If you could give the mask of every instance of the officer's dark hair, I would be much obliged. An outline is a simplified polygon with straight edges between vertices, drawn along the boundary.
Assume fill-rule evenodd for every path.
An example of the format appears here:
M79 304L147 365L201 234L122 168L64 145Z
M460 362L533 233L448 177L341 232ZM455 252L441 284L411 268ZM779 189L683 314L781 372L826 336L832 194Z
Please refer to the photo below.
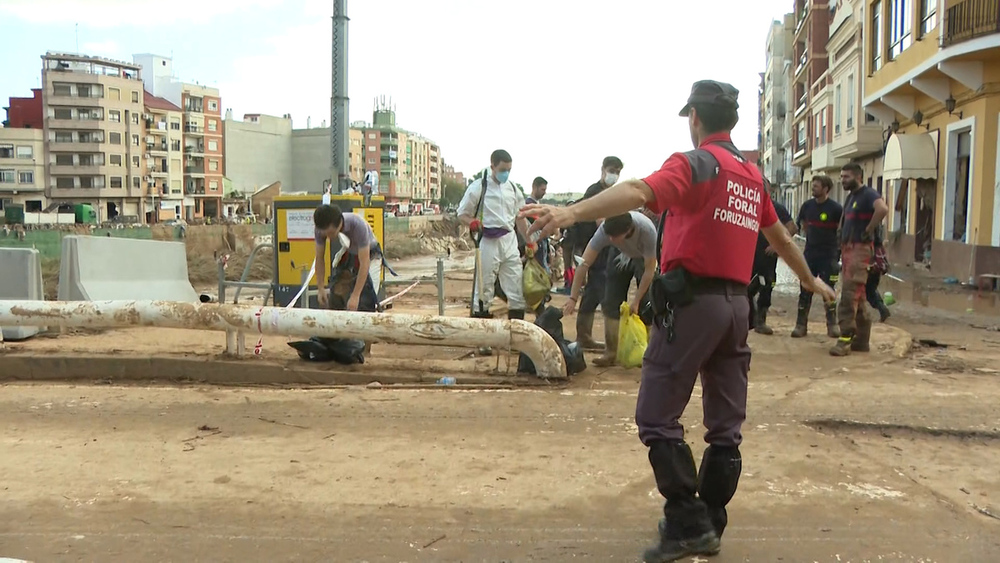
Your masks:
M540 176L534 179L532 183L532 188L538 187L542 185L547 185L547 180Z
M509 153L502 149L496 149L491 155L491 166L497 166L501 163L511 163L512 159Z
M832 190L833 186L833 181L829 176L825 175L818 175L813 177L812 182L819 182L828 192Z
M738 114L736 109L720 107L715 105L705 104L692 104L692 107L696 110L696 114L702 125L703 132L708 135L720 132L727 132L732 130L738 122Z
M606 235L611 236L620 236L628 233L633 226L633 220L630 213L623 214L608 218L603 223L603 228Z
M602 169L613 168L624 168L623 164L620 158L613 156L609 156L604 158L602 166Z
M859 178L863 178L863 169L859 164L851 162L853 163L848 163L842 166L841 171L849 171L855 176Z
M327 204L323 204L316 209L314 213L314 224L316 229L323 230L333 227L338 228L342 226L343 222L343 213L339 208Z

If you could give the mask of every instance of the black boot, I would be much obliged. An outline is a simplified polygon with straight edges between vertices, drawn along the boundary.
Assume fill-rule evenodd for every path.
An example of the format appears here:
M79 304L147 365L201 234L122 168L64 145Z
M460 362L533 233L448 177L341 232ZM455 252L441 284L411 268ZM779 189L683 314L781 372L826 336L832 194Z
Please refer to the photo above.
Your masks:
M773 329L766 324L767 318L768 308L759 308L757 311L757 316L755 320L754 327L755 332L765 335L773 335Z
M742 460L738 447L709 446L704 452L699 472L698 494L700 498L705 504L717 536L721 539L728 520L726 506L735 494L742 469Z
M790 335L794 338L800 338L806 336L808 332L808 319L812 301L812 293L801 292L799 298L797 318L795 327Z
M891 315L889 308L885 304L885 303L880 301L877 307L880 315L880 322L884 323Z
M827 335L831 338L837 338L841 335L839 326L837 308L837 303L835 302L825 303L826 320L827 326Z
M660 540L658 545L646 551L642 560L647 563L667 562L693 555L713 555L719 551L719 540L704 502L697 497L698 479L693 457L689 446L684 441L659 441L651 444L649 456L659 492L665 497L664 520L660 526Z

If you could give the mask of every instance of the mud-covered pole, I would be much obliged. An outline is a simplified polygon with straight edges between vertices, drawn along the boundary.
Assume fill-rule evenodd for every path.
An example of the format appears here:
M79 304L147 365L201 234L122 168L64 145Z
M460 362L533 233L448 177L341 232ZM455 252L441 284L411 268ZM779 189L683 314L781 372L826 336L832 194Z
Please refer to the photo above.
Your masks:
M332 81L330 114L331 178L335 193L342 193L349 185L350 180L349 169L349 108L348 85L348 31L347 0L334 0L334 8L332 22Z

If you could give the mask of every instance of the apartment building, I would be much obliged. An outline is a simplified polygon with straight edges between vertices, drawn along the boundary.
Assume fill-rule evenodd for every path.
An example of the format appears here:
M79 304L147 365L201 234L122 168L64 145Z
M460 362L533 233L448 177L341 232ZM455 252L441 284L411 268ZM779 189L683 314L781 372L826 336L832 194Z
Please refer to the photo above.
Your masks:
M23 205L26 212L41 212L48 205L45 194L46 176L44 153L43 130L39 128L24 128L5 127L0 129L0 216L6 206L12 204ZM8 110L8 122L13 121Z
M995 0L864 0L863 66L863 106L888 132L881 174L890 210L889 228L898 235L889 251L897 261L929 261L932 273L965 280L983 273L1000 274L1000 167L997 149L1000 139L1000 4Z
M279 117L262 114L245 114L242 120L234 120L231 109L225 112L224 128L225 132L224 158L227 168L227 176L232 182L233 190L243 194L253 194L258 189L277 181L288 187L292 187L292 151L291 138L293 126L290 114Z
M9 98L8 106L4 108L8 114L3 124L4 127L21 128L43 129L44 125L43 120L43 94L41 88L32 89L32 98L25 98L13 97Z
M823 120L828 118L828 110L820 109L821 105L813 103L825 85L825 75L829 66L826 48L829 33L830 13L828 0L796 0L794 13L795 25L793 40L793 70L791 83L792 95L795 106L792 123L792 165L801 170L798 180L795 201L802 201L809 196L809 179L813 176L812 165L813 150L822 134Z
M446 182L455 182L463 186L467 185L464 175L461 171L457 171L452 165L448 164L442 159L441 162L441 171L442 185Z
M164 99L145 91L144 96L145 113L143 122L145 126L144 138L147 173L143 183L146 188L147 208L145 219L146 223L155 223L184 217L184 203L182 158L183 134L182 129L183 113L180 107Z
M171 58L152 54L133 54L133 61L144 70L142 77L146 90L155 96L160 97L181 108L182 114L182 134L184 214L185 219L214 218L221 217L224 192L223 181L225 171L224 150L224 127L220 93L217 88L182 82L173 74Z
M143 130L143 90L139 66L97 57L49 52L42 57L43 110L45 151L44 158L48 179L46 194L51 203L66 204L86 203L94 206L100 222L118 220L137 222L145 215L142 180L146 176L141 141Z
M791 180L785 168L785 146L786 132L791 128L786 126L789 114L787 102L789 78L789 71L792 61L792 46L794 34L794 14L786 14L781 21L772 22L767 37L765 69L761 76L760 125L761 136L759 150L761 172L774 186L786 184Z

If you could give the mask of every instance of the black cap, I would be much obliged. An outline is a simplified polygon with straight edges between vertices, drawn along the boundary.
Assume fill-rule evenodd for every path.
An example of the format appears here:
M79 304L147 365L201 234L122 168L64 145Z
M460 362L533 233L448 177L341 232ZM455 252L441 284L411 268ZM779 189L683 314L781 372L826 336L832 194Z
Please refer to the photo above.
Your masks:
M691 92L686 104L678 114L683 117L688 116L690 108L695 104L716 106L721 108L738 109L739 106L737 100L739 92L736 88L729 84L710 80L703 80L694 83L692 87Z

